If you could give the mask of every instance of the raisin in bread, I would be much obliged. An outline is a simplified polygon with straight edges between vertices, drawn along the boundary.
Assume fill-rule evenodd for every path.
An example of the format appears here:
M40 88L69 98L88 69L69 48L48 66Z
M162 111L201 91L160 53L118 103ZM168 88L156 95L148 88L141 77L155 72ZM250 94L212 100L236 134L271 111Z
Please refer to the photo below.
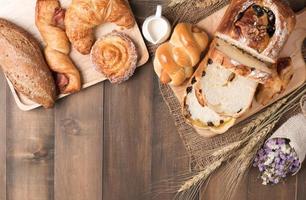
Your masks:
M221 134L228 130L231 126L233 126L236 120L232 117L221 116L213 110L207 106L200 104L196 95L195 91L194 86L190 85L192 86L187 87L186 92L187 93L184 99L183 114L185 117L188 123L200 129L207 129L213 132L214 133Z
M211 56L212 48L211 48L204 59L200 64L193 76L186 90L186 95L184 101L184 114L188 121L195 126L209 129L213 131L218 130L218 133L227 131L234 123L236 119L249 109L253 100L258 83L256 81L237 75L216 62L214 60ZM210 128L214 126L214 129Z
M278 59L276 65L275 63L272 79L265 84L260 84L257 89L256 97L256 101L261 104L263 105L267 105L274 97L282 93L287 87L294 75L293 70L292 62L290 57L284 57Z
M232 0L217 30L216 35L219 38L231 44L237 48L242 52L256 58L264 63L275 63L280 52L294 27L296 22L294 13L291 8L280 0Z

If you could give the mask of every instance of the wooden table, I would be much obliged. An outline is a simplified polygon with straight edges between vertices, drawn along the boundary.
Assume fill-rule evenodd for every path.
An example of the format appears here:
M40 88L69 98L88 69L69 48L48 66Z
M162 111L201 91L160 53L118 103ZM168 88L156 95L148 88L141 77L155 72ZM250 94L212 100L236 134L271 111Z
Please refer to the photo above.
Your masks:
M102 83L59 101L54 109L50 110L39 109L29 112L21 112L15 104L2 73L0 78L0 200L102 200L140 200L151 199L150 195L145 195L151 185L165 178L176 175L179 171L188 169L188 161L184 147L178 135L172 119L160 94L158 86L158 81L153 71L152 63L150 62L138 70L132 79L121 85L112 85L108 82ZM262 186L258 176L258 171L253 169L234 199L239 200L261 200L266 199L289 200L306 200L306 169L305 164L299 174L288 179L285 184L269 187ZM134 0L130 3L140 23L149 14L153 13L153 8L158 2L144 0ZM218 188L218 182L222 181L222 177L215 175L212 180L206 192L199 195L199 199L218 200L218 191L223 188ZM296 0L294 5L300 7L305 6L305 0ZM170 199L174 195L170 194L157 197L162 200Z

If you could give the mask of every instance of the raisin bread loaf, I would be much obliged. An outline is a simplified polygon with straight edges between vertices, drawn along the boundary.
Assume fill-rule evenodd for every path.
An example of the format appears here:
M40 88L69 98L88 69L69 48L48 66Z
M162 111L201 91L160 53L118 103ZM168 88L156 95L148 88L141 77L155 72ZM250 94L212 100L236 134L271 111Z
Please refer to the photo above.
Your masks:
M216 33L217 37L229 43L238 48L243 52L252 56L264 62L271 63L275 63L279 54L287 39L294 27L296 22L294 13L291 8L280 0L232 0L230 5L226 12Z

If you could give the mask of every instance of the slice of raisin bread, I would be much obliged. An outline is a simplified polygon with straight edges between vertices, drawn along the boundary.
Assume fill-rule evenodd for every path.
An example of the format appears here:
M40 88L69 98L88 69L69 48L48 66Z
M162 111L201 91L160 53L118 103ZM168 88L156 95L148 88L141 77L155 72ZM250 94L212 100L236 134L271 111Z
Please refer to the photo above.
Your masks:
M184 114L188 122L197 127L208 129L216 133L222 133L228 130L232 126L234 125L236 119L249 109L253 100L258 83L256 81L240 76L225 68L216 62L210 57L212 48L210 50L200 64L198 68L192 77L186 91L186 95L184 101Z
M215 133L219 134L223 133L228 130L231 126L233 126L235 122L235 118L223 116L220 115L210 108L204 105L204 106L200 104L196 95L195 91L194 86L190 85L192 86L187 87L186 92L187 93L184 99L183 114L188 122L192 125L198 128L203 129L207 129Z
M203 61L198 68L199 72L196 72L193 81L192 81L195 85L195 89L200 103L209 107L221 115L233 117L238 117L242 115L250 106L252 102L258 83L253 80L237 75L224 67L217 62L215 62L213 57L210 57L210 52L208 52L206 57Z

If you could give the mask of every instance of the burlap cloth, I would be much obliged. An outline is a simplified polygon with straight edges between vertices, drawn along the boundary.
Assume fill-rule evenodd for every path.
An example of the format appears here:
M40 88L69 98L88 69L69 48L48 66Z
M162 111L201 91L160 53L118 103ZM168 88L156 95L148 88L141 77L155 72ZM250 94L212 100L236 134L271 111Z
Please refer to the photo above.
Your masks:
M160 91L172 115L179 134L184 143L190 158L191 169L199 170L213 159L207 155L203 156L203 152L208 151L227 144L228 143L237 141L242 137L241 132L242 128L258 115L258 114L251 117L236 125L224 134L211 138L206 138L202 137L195 131L193 127L186 123L181 111L181 105L171 89L168 85L160 84ZM182 6L175 6L170 8L166 8L164 15L174 24L181 21L190 22L195 23L214 12L215 12L228 4L228 1L216 0L212 0L204 1L195 0L193 1L185 1L184 7L187 7L191 9L182 9ZM285 121L296 113L301 112L299 109L293 109L288 111L287 111L278 124L276 128L280 126ZM306 59L305 52L306 48L305 47L306 42L304 42L303 51L304 59ZM153 54L156 47L152 46L149 48ZM306 92L306 86L304 83L302 90ZM197 16L188 14L186 13L197 13Z

